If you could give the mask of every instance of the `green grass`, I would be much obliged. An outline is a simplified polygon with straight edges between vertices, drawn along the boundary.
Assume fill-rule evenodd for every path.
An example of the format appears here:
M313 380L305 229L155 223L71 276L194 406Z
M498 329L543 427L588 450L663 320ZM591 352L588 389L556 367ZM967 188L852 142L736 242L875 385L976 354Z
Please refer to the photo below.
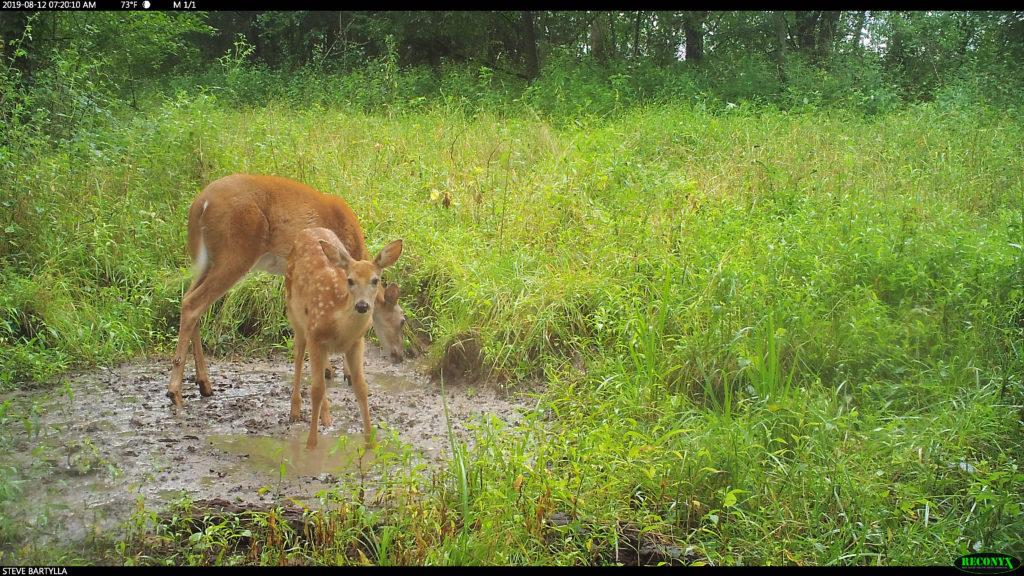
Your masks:
M513 386L527 378L547 382L536 411L515 427L483 421L448 469L434 474L416 469L382 488L383 508L367 507L356 494L343 494L328 537L272 536L269 527L246 528L266 537L241 539L241 523L189 543L193 528L174 522L156 530L162 545L140 537L106 560L139 562L386 563L613 563L616 543L631 529L680 547L707 564L944 564L974 548L1024 555L1021 417L1024 322L1024 125L990 111L922 106L870 118L839 111L785 113L743 105L718 112L657 105L557 126L531 114L464 113L441 106L382 115L327 108L298 109L279 104L235 110L201 96L175 99L56 150L27 150L15 157L0 219L0 358L2 387L27 386L73 365L170 350L188 274L184 226L186 206L206 182L235 171L283 174L344 197L361 218L371 251L400 236L407 247L388 279L401 282L403 305L415 328L431 338L430 357L440 363L453 342L472 340L480 347L484 377ZM288 345L279 279L255 274L215 307L203 324L211 353L261 353ZM559 527L542 521L557 511L571 519Z

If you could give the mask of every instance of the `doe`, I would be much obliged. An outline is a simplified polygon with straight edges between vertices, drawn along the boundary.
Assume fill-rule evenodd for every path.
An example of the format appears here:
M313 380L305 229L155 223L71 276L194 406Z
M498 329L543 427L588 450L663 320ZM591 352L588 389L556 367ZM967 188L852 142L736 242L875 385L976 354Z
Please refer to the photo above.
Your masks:
M213 391L200 339L200 318L209 307L252 270L260 270L279 275L284 274L287 256L298 232L306 228L323 227L333 231L357 260L367 258L363 232L354 212L343 199L322 193L304 184L276 176L233 174L210 183L194 200L188 212L188 249L195 266L195 276L182 301L179 332L166 395L178 406L183 406L181 388L190 341L196 367L196 380L202 396L211 396ZM381 344L395 363L403 360L402 332L405 316L398 302L398 285L392 284L378 291L373 312L373 325Z

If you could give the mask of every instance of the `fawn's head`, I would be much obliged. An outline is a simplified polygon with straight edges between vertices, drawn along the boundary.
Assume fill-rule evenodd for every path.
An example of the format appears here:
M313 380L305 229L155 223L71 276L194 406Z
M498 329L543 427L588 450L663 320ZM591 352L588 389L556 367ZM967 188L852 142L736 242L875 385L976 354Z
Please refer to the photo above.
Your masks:
M384 247L372 261L354 260L344 246L321 239L319 243L329 261L342 270L346 278L349 297L347 305L357 314L372 314L375 328L386 350L394 359L396 355L401 358L401 331L405 321L404 314L397 302L398 286L394 284L385 289L382 284L381 273L383 269L395 263L402 252L402 240L396 240Z

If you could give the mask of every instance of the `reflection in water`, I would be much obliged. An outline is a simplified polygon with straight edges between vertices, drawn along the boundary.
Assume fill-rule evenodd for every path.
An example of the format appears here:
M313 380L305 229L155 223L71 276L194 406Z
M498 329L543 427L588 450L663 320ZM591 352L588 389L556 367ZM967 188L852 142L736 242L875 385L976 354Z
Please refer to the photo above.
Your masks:
M417 378L404 374L393 374L385 372L378 372L366 371L365 378L370 390L380 389L390 393L400 393L424 388L428 381L425 376ZM337 371L337 377L325 381L328 388L351 389L350 384L341 375L341 365L335 367ZM303 386L308 386L309 379L305 377Z
M278 478L283 463L286 477L305 476L314 476L324 473L336 474L361 467L365 471L377 456L373 449L367 449L361 434L321 435L317 446L313 451L306 448L308 429L296 431L286 438L254 435L225 435L209 436L210 445L225 452L247 456L242 464L255 472Z
M371 389L375 388L379 388L392 393L398 393L416 389L423 388L421 384L405 376L394 375L385 373L367 373L366 378L368 385Z

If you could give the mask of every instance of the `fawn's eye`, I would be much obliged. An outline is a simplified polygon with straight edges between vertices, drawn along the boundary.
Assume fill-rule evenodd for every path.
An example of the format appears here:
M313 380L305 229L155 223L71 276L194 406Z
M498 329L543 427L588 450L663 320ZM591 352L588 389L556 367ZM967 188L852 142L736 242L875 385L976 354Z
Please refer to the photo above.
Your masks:
M374 278L370 281L373 286L377 286L379 282L379 280L378 278Z
M353 279L349 278L348 280L348 284L351 288L352 285L353 287L355 283Z

